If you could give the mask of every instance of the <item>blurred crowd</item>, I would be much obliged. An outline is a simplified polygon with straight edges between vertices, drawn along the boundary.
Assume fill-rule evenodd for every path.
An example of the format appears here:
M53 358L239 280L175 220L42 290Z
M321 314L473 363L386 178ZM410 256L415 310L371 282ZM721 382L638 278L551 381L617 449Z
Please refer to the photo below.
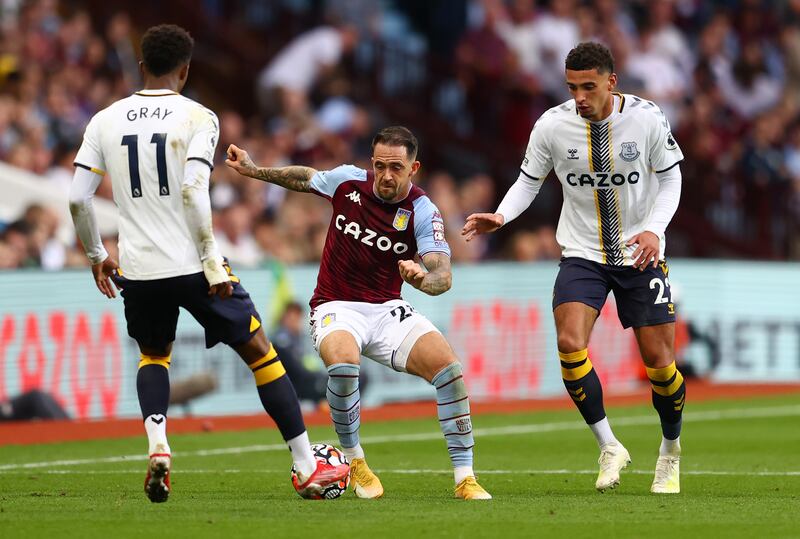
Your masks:
M406 79L426 79L433 92L434 113L452 127L453 136L478 136L484 143L507 146L520 160L533 122L545 109L569 98L563 82L563 58L577 41L596 40L606 43L615 55L620 90L652 99L662 107L684 152L684 192L681 210L699 218L707 230L722 236L769 244L781 256L800 257L800 1L701 0L468 0L387 2L380 9L375 2L322 2L338 13L337 22L315 26L282 42L262 68L250 74L255 115L243 110L234 98L216 96L210 103L189 78L188 95L217 110L221 131L211 195L216 234L223 253L237 266L253 267L274 262L309 263L319 261L331 213L327 201L238 176L224 166L224 150L231 142L248 150L261 167L299 163L323 170L348 162L368 168L372 133L395 118L370 100L367 86L375 81L358 75L374 69L381 42L403 43L406 60L436 58L448 69L398 70L382 68L379 86L391 93ZM35 174L66 194L72 177L72 162L87 121L96 112L140 87L136 53L141 29L122 11L107 20L93 20L92 15L58 0L5 0L0 7L0 160ZM426 121L408 125L423 136L423 167L418 181L442 211L455 262L468 262L491 258L522 260L557 259L560 253L552 225L522 221L507 236L464 243L458 234L468 213L493 210L512 178L499 178L490 170L467 170L458 166L425 166L425 145L440 142L425 134ZM59 212L35 204L20 214L0 222L0 268L29 267L60 268L88 263L71 235L58 234ZM231 2L231 12L256 9L258 2ZM319 2L281 1L298 10L313 9ZM97 196L112 198L107 177ZM261 25L280 24L265 16ZM203 2L212 12L216 2Z

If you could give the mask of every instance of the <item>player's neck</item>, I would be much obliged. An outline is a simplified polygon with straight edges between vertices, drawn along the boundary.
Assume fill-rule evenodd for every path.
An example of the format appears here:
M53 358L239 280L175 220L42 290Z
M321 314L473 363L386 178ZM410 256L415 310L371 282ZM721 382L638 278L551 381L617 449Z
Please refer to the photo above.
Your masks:
M613 112L614 108L614 94L610 94L608 100L604 105L602 110L598 117L590 118L591 121L596 122L601 122L609 118Z
M168 90L179 94L180 82L180 78L175 75L166 75L159 77L145 77L143 88L145 90Z

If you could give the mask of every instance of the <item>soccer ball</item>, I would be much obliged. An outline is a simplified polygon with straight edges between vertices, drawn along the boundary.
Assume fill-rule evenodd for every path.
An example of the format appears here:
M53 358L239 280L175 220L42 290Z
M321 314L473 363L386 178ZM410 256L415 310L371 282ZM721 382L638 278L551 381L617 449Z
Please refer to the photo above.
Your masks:
M347 458L341 450L329 444L319 443L310 445L315 458L319 461L336 466L342 464L348 464ZM342 480L335 484L329 485L323 490L316 495L306 496L310 499L334 499L339 497L347 490L350 480L350 476L348 471L348 475ZM291 471L291 477L293 482L297 480L296 468L293 464Z

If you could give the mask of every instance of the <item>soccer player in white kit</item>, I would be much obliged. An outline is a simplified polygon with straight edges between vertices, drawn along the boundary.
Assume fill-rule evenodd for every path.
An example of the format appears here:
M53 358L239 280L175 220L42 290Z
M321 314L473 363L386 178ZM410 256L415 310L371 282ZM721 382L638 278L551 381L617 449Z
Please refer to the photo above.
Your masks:
M622 326L633 328L652 387L652 402L661 419L662 437L651 493L679 493L680 432L686 385L675 365L674 342L675 312L670 293L665 253L665 230L678 206L681 184L679 162L684 158L670 131L669 123L661 111L652 101L614 91L617 82L612 54L598 43L580 43L566 57L566 83L574 99L546 111L534 125L518 179L506 195L495 213L470 214L462 232L468 240L479 234L493 232L519 215L532 203L548 173L554 168L565 197L556 234L563 253L554 290L553 306L563 381L570 395L595 436L600 447L600 471L595 486L601 492L619 485L619 473L630 461L629 453L613 434L604 410L601 383L589 359L587 348L592 327L608 295L613 290Z
M185 30L173 24L152 27L141 38L143 89L97 113L88 124L81 147L75 159L76 169L70 195L70 208L77 231L91 262L97 288L109 298L116 297L110 278L122 292L129 335L137 341L141 354L137 376L137 392L149 443L150 458L145 483L145 492L152 502L166 502L170 492L171 453L166 434L166 418L169 399L169 368L179 311L182 306L204 327L208 349L221 341L235 349L252 370L262 405L278 426L291 451L298 479L293 481L295 489L304 497L313 497L328 485L340 481L349 473L348 465L334 466L317 461L312 453L295 391L276 352L264 334L259 316L248 294L219 253L213 233L208 185L220 129L215 113L180 94L188 76L193 40ZM92 198L106 171L111 176L114 200L119 209L119 265L104 250L92 207Z

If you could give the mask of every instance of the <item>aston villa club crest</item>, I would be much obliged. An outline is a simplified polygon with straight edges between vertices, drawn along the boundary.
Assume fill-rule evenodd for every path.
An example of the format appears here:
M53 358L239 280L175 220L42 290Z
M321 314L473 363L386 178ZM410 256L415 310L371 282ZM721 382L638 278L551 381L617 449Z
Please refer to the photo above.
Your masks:
M324 328L326 327L336 320L336 314L334 313L327 313L322 319L321 325L323 329Z
M624 161L631 162L636 160L640 155L636 142L622 142L621 145L621 151L619 155Z
M408 225L411 215L412 211L399 208L394 219L393 224L394 228L399 231L403 231L407 229Z

